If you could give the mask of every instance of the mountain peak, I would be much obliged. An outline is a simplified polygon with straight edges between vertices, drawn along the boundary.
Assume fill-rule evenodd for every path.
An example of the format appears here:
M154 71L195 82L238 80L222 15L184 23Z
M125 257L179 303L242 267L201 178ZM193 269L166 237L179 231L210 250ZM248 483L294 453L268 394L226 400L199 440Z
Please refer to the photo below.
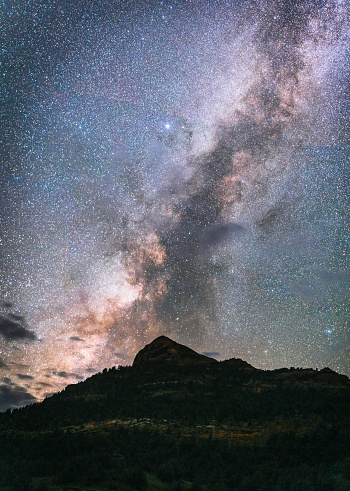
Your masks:
M145 363L169 363L177 365L189 365L207 363L216 363L216 360L200 354L191 349L186 346L176 342L163 335L157 338L140 350L136 356L133 365L137 365Z

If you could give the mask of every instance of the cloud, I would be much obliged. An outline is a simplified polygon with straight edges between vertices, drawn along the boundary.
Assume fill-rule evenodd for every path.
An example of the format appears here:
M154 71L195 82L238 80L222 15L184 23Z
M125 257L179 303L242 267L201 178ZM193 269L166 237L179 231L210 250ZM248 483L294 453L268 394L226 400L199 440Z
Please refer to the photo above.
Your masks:
M17 386L0 385L0 411L3 411L9 408L14 408L33 403L37 401L37 398L35 397L22 387Z
M3 360L3 359L0 358L0 368L6 368L7 366Z
M59 371L61 372L54 372L54 375L56 375L62 378L67 378L71 375L70 374L64 371Z
M271 233L272 231L287 219L287 213L288 203L281 201L275 205L270 208L257 222L257 226L258 226L262 233L267 234Z
M24 322L23 317L16 314L10 314L0 316L0 334L4 337L9 340L24 339L31 340L35 340L36 338L35 334L24 327Z
M56 394L56 392L53 392L45 394L45 398L49 398Z
M70 340L75 341L80 341L84 342L86 340L79 338L81 337L75 336L73 336L69 338Z
M120 360L124 362L127 358L129 356L125 353L121 352L115 352L112 354Z
M9 311L8 316L11 320L13 320L17 322L19 322L23 320L23 316L15 313L10 312Z
M59 372L55 371L54 370L53 375L55 375L62 378L68 378L72 377L78 380L83 380L84 378L84 377L78 374L65 372L66 371L61 371Z
M34 377L29 375L18 373L16 375L19 379L24 380L33 380L34 378Z
M84 380L84 377L78 374L71 373L70 376L71 376L78 380Z
M202 241L206 247L213 246L217 245L230 239L235 236L241 235L245 230L243 225L231 222L229 223L220 224L210 227L204 231L202 237Z
M14 305L10 302L3 302L2 306L7 309L12 307Z
M127 356L126 353L120 352L113 352L113 355L117 357L123 358L123 357Z
M5 384L10 385L14 385L10 378L6 377L2 378L2 380Z
M52 384L51 384L44 382L38 382L38 386L39 385L46 387L52 387Z
M202 352L202 355L212 358L217 358L221 355L219 354L221 353L213 351L211 352Z
M29 369L29 366L30 365L21 363L13 362L9 362L8 364L10 365L12 369L22 370L22 368L25 372L28 367Z

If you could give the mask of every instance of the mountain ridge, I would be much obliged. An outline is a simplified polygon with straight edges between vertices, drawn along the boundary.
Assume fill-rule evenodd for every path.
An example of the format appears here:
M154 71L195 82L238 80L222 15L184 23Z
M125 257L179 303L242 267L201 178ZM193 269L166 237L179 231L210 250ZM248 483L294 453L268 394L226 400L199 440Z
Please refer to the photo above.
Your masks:
M41 402L0 414L0 489L5 491L32 490L62 491L68 489L99 491L113 489L120 491L192 490L209 491L215 490L262 491L294 489L313 491L350 488L350 379L327 368L320 370L293 368L268 371L260 370L239 359L217 361L199 354L189 348L163 336L146 345L136 356L133 366L113 367L66 388Z

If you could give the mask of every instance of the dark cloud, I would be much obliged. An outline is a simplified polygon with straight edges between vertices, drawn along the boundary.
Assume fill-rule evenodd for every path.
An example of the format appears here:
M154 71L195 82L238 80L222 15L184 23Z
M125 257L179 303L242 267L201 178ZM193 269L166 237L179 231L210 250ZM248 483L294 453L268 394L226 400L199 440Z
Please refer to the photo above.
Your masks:
M70 377L74 378L78 380L81 380L85 378L81 376L81 375L73 373L69 373L64 371L58 371L60 372L55 371L54 370L53 375L55 375L62 378L70 378Z
M9 314L8 312L8 317L13 320L17 322L19 322L23 321L23 316L21 315L10 312Z
M217 358L220 357L220 353L218 352L213 351L211 352L202 352L203 355L209 357L213 358Z
M272 207L257 221L257 225L262 233L267 234L272 232L276 227L284 222L286 218L287 212L287 203L279 203Z
M24 369L24 370L30 367L29 366L29 365L21 363L13 362L9 362L9 365L11 365L11 368L21 370L19 369Z
M56 392L50 392L52 393L47 393L45 394L45 398L49 398L56 394Z
M128 355L126 353L120 352L114 352L113 355L118 358L122 360L123 360L127 359Z
M9 408L14 408L33 403L38 400L24 388L19 386L0 385L0 411L3 411Z
M0 316L0 334L9 340L23 339L24 340L35 340L36 338L35 334L31 331L27 329L24 325L23 317L15 314L8 314L4 316ZM17 316L16 320L12 317Z
M242 225L234 223L223 223L225 224L220 224L210 227L203 232L202 238L202 242L205 247L209 247L217 245L236 236L240 235L245 231L245 227Z
M94 368L90 367L86 369L86 372L91 373L95 373L98 371Z
M78 374L71 373L70 376L73 377L78 380L84 380L84 377Z
M40 385L44 387L52 387L52 384L51 384L44 382L38 382L38 385Z
M62 378L67 378L71 375L70 374L64 371L59 371L61 372L53 372L53 374L58 376Z
M4 363L3 359L0 358L0 368L4 368L8 366Z
M33 380L34 378L35 377L25 374L17 373L16 375L19 379L24 380Z
M83 341L83 342L86 340L79 338L81 337L75 336L73 336L69 338L70 340L75 341Z

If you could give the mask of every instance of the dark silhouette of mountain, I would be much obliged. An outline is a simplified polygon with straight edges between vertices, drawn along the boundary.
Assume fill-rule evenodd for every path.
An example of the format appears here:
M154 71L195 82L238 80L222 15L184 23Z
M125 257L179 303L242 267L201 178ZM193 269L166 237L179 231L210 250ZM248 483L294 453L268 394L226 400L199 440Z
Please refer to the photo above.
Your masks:
M207 363L216 363L215 359L199 354L186 346L178 343L165 336L160 336L140 350L136 356L133 365L149 363L169 363L179 365L189 365Z
M266 371L257 369L238 358L219 362L200 354L162 335L136 354L133 366L107 369L78 384L72 385L40 403L0 414L0 489L6 491L50 489L131 490L136 489L203 490L293 490L314 491L350 488L350 379L327 368L320 370L294 368Z

